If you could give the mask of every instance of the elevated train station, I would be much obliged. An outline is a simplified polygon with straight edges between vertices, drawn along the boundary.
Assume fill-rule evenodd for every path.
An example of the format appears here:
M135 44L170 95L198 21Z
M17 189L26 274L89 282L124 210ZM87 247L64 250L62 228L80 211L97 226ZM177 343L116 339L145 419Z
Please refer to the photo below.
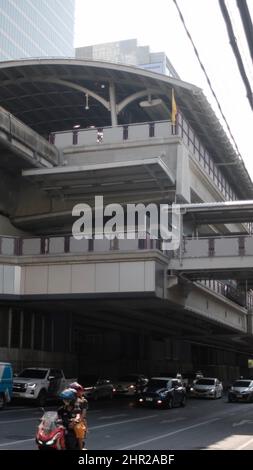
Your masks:
M251 229L253 214L253 185L242 160L236 153L201 90L195 86L174 78L129 66L77 59L41 59L0 63L0 170L2 181L0 208L0 347L2 360L11 360L17 369L25 365L61 366L78 374L91 373L114 375L136 371L155 374L165 370L186 372L201 369L228 382L242 374L248 374L248 360L253 356L252 294L253 242ZM163 251L160 240L153 240L147 227L147 239L75 240L72 234L73 217L72 211L75 204L84 203L94 207L95 196L103 196L105 204L116 203L126 208L127 204L180 204L183 230L179 250ZM177 122L171 122L171 104L172 89L175 94L177 106Z

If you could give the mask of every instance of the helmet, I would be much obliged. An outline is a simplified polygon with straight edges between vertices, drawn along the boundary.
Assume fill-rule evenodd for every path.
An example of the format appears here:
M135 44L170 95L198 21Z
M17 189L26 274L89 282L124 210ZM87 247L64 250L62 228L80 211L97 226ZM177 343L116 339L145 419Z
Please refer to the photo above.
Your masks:
M71 388L68 388L64 390L59 394L59 398L63 399L61 400L74 401L76 399L77 395L77 391Z
M69 385L70 388L75 390L78 393L83 393L84 391L84 389L82 385L81 386L78 382L74 382Z

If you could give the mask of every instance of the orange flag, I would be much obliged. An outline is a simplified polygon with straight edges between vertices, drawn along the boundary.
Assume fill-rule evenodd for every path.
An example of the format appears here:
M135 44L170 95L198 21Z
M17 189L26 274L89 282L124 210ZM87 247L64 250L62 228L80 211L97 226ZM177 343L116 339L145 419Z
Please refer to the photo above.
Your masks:
M174 94L174 89L172 89L172 94L171 101L172 105L171 114L171 120L173 125L177 124L176 123L177 107L177 106Z

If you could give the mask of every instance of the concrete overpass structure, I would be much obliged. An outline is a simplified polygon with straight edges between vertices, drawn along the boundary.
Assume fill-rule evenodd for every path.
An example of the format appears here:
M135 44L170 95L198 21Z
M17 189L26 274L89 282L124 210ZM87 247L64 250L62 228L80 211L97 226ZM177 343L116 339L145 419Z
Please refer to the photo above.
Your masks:
M71 234L73 205L82 201L93 207L95 195L103 195L106 204L116 202L125 207L128 203L183 204L196 203L252 200L253 185L242 161L236 154L202 92L196 87L179 80L132 67L93 61L45 59L4 63L0 64L0 100L5 109L1 115L16 126L4 124L1 129L2 161L1 169L7 183L1 194L0 303L0 350L2 359L15 361L16 366L66 363L66 367L76 367L80 373L85 362L87 372L114 374L139 370L154 374L167 369L184 371L201 368L228 381L247 370L247 359L252 356L252 334L250 282L252 241L247 224L251 221L251 210L246 202L243 213L240 209L221 216L223 204L217 211L188 212L184 216L183 245L178 253L163 253L155 240L74 240ZM167 120L170 112L172 87L176 95L178 114L176 126ZM241 292L243 280L247 280L244 303L226 293L232 287ZM144 108L138 104L147 97L148 106ZM159 105L154 107L151 100L159 100Z

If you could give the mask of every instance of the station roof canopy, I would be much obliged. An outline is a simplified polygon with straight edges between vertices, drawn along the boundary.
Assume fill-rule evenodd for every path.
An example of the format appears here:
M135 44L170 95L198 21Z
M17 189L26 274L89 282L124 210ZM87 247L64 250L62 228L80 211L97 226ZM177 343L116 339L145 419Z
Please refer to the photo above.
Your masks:
M243 199L253 198L253 185L242 159L234 149L220 123L200 88L177 79L132 66L96 61L56 58L47 59L27 59L16 61L0 62L0 105L40 134L47 137L50 132L69 130L77 123L83 128L91 126L102 127L111 126L110 99L110 85L115 86L116 100L118 108L118 124L127 124L168 119L171 107L171 92L174 88L177 105L198 136L201 142L210 153L215 161L221 165L221 169L235 185L238 195ZM162 105L155 107L141 107L139 101L147 98L152 99L162 98ZM120 105L128 100L131 95L132 99L120 111Z

